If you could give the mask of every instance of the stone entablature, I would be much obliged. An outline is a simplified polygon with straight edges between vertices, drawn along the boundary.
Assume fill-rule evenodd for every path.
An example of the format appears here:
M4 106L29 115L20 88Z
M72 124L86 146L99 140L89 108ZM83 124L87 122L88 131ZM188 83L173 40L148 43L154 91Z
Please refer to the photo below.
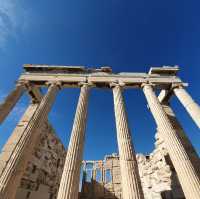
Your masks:
M23 65L25 70L22 74L19 79L21 81L30 82L35 85L39 86L43 86L50 81L58 81L62 83L62 86L67 88L70 87L80 87L79 84L81 82L85 82L92 83L93 87L104 88L110 88L110 84L114 82L119 82L123 84L127 88L136 88L141 87L142 84L148 82L155 85L157 87L164 89L169 89L171 84L177 84L184 85L180 78L176 75L179 70L178 66L172 67L168 66L160 67L151 67L150 71L147 73L132 72L128 72L114 73L110 67L90 68L85 67L81 66L58 66L30 64Z

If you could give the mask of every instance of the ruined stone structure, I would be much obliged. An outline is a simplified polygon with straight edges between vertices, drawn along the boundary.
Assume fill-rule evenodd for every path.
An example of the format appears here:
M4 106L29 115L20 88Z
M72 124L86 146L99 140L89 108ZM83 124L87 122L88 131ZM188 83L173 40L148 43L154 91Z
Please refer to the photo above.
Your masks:
M139 171L142 187L145 199L185 199L181 186L168 153L164 145L164 142L162 138L161 139L158 133L156 135L155 150L149 155L138 154L136 155ZM119 156L117 154L113 154L108 156L105 156L104 160L94 161L83 161L83 172L82 187L80 195L80 199L87 199L91 198L96 199L102 198L117 199L122 199L122 192L121 177Z
M62 144L55 134L51 126L47 122L42 128L42 130L39 136L39 139L34 149L23 175L19 186L17 190L16 199L27 199L25 198L34 199L47 199L52 198L52 199L56 198L64 163L66 152Z
M0 199L69 199L110 199L173 199L200 199L200 173L199 158L170 106L170 97L175 94L199 128L200 126L200 108L185 89L186 85L177 75L179 67L152 67L148 73L112 73L111 67L102 67L98 69L92 69L81 67L34 65L24 65L24 72L20 77L15 88L0 106L0 123L2 123L25 91L31 96L31 102L23 116L2 150L0 156ZM94 86L103 89L112 89L113 95L117 137L119 151L119 155L111 155L100 161L82 161L83 154L89 92ZM150 155L146 156L135 152L127 117L123 96L123 89L141 89L147 101L149 109L152 114L157 125L156 134L155 150ZM66 151L56 136L48 120L48 115L59 91L70 87L81 88L69 145ZM40 91L40 87L49 87L44 97ZM162 90L158 96L154 93L157 89ZM80 179L82 173L82 186L80 191ZM89 171L88 175L88 165L90 165Z

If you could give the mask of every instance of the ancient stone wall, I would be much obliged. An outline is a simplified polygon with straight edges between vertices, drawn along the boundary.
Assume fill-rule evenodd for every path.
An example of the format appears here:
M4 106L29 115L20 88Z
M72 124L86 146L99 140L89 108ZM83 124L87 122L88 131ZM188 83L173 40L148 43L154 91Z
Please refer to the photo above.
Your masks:
M81 199L90 198L95 198L93 199L100 198L117 198L121 199L122 198L121 193L122 192L121 187L121 177L120 172L119 157L115 154L109 156L105 156L105 157L104 161L84 161L83 164L83 181L81 195Z
M46 124L45 124L41 133L37 146L34 151L21 181L21 185L18 189L16 199L56 199L57 193L59 186L66 153L62 144L55 134L51 126ZM156 135L155 150L149 155L137 154L137 158L143 191L144 191L145 199L185 199L174 168L170 160L167 150L165 149L164 142L159 133L157 133ZM120 172L119 157L117 154L113 154L105 156L104 160L94 161L83 161L82 174L82 181L80 184L80 190L79 199L122 199L121 176Z
M17 192L16 199L55 199L57 195L58 190L65 158L66 153L64 147L60 141L56 136L51 126L47 124L45 124L42 129L39 140L31 157L25 172L21 181L20 187L19 187Z
M157 133L155 137L156 137L155 148L153 152L148 156L147 156L140 154L137 155L138 166L141 180L144 194L145 195L145 199L184 199L184 196L178 180L176 174L175 170L170 160L167 150L166 150L164 145L164 141L159 133Z
M153 152L149 155L137 154L137 159L141 181L145 199L185 199L180 185L174 168L169 157L167 150L165 149L164 142L159 133L157 133L156 136L155 148ZM81 199L98 199L102 198L117 199L122 199L121 178L119 161L119 157L115 154L105 157L104 161L83 161L83 182L82 186Z

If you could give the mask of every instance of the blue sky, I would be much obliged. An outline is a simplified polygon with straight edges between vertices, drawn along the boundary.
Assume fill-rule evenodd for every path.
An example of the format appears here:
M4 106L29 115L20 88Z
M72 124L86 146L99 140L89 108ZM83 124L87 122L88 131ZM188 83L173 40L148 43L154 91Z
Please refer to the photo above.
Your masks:
M182 79L189 84L188 90L196 101L200 104L199 80L200 72L200 27L199 23L200 17L200 1L172 0L165 1L131 0L60 0L56 1L50 0L35 1L17 0L0 0L0 98L1 102L9 92L22 71L23 63L69 65L84 65L90 67L108 65L112 67L114 72L147 72L151 66L174 65L179 65L181 69L179 74ZM90 97L84 159L102 159L104 155L117 151L116 132L115 128L112 95L111 91L92 89ZM154 121L146 106L146 101L143 94L140 90L126 90L124 93L128 115L134 143L137 153L148 153L152 151L156 126ZM79 89L67 89L59 93L49 118L65 146L68 144L74 115L79 93ZM200 155L200 132L177 99L173 96L172 105L188 136ZM28 103L28 97L24 96L17 105L15 109L0 128L0 148L3 145L26 108Z

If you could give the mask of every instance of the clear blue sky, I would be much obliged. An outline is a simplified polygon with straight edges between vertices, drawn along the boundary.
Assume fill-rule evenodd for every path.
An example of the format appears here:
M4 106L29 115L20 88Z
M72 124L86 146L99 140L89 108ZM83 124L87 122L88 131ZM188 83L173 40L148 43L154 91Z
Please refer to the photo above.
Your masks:
M57 1L51 0L34 1L18 0L0 0L0 97L1 101L9 93L22 70L22 63L70 65L83 65L95 67L106 65L112 66L114 72L148 72L150 66L177 65L181 67L180 77L190 84L188 90L196 101L200 104L199 80L200 76L200 14L199 9L200 1L176 0L161 1L157 0L152 1L146 0L61 0ZM102 159L104 155L117 151L116 135L114 119L112 95L111 91L91 90L84 157L88 159ZM146 102L142 92L138 90L129 90L124 93L129 118L129 122L134 140L135 147L137 152L147 153L152 152L156 125L146 106ZM79 93L79 89L70 89L60 92L50 115L50 119L58 135L64 144L68 144L75 110ZM200 132L176 98L172 99L172 105L187 134L200 155ZM24 96L15 109L0 128L0 148L4 144L28 104L28 98Z

